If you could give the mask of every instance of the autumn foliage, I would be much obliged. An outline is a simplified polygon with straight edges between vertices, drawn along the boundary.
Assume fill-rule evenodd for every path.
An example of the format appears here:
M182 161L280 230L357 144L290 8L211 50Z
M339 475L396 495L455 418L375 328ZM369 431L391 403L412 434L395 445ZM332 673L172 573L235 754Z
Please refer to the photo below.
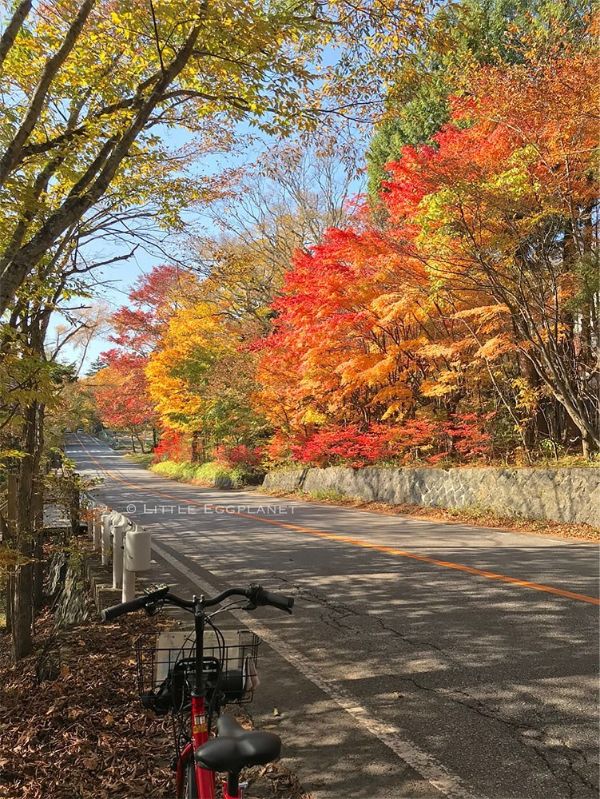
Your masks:
M165 266L146 277L131 295L131 306L115 315L116 342L131 360L131 379L140 388L139 412L155 413L163 436L155 452L158 458L204 460L213 458L225 465L256 468L260 462L363 466L375 463L459 463L532 459L548 449L582 447L586 454L600 448L597 414L598 378L593 352L598 341L597 284L593 267L597 185L593 172L596 135L594 90L596 62L592 52L566 47L541 53L527 52L519 64L477 67L470 71L468 89L451 99L451 117L428 144L403 147L400 158L388 165L377 214L366 200L352 227L329 229L317 245L297 251L278 291L266 306L263 282L259 302L248 300L260 278L258 262L238 244L235 271L221 264L204 280ZM108 422L120 413L101 392L98 401ZM119 371L119 358L109 368Z
M399 160L387 166L392 178L382 187L387 216L384 226L372 223L366 210L359 230L331 230L317 247L297 256L274 307L277 314L272 334L262 343L259 373L261 406L278 432L271 454L316 464L343 462L359 465L381 460L467 461L530 451L541 440L559 437L560 425L588 449L598 448L597 403L598 378L592 352L599 328L585 263L592 257L592 212L598 187L592 177L596 136L594 117L594 57L578 52L540 63L480 70L473 75L469 97L454 99L451 121L435 136L431 146L405 147Z
M112 350L104 354L108 365L87 381L87 385L91 391L96 404L97 411L104 423L112 429L126 433L141 443L146 431L154 426L156 414L147 392L147 382L145 372L146 359L139 355Z

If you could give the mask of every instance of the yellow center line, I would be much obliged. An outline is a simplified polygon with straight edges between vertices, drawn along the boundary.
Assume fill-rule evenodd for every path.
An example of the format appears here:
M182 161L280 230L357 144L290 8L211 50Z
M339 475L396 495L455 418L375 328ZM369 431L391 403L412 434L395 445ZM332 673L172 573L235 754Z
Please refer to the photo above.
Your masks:
M381 552L390 555L409 559L435 566L486 578L504 583L590 604L600 606L600 598L510 576L450 561L441 560L430 556L417 554L390 546L378 544L358 538L267 518L241 511L228 511L229 515L245 518L286 529L292 532L309 535L336 542ZM126 480L102 465L79 440L81 446L95 464L110 477L128 487L140 490L140 486ZM159 490L152 489L155 495L181 503L215 509L218 505L175 496Z

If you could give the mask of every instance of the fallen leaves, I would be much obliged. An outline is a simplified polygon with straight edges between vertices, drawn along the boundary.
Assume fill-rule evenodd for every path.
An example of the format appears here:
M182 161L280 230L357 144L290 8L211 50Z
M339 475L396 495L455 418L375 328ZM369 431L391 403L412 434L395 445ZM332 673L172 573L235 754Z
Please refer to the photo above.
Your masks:
M137 700L133 653L135 638L142 633L154 634L157 621L139 616L127 618L117 625L103 626L92 620L75 629L54 632L50 613L36 620L38 651L14 668L8 662L8 646L0 646L0 799L170 799L174 798L174 780L170 765L174 750L169 718L157 719L144 711ZM244 777L250 784L248 799L308 799L295 776L280 763L248 770ZM38 658L50 649L60 654L61 666L54 680L38 681ZM249 716L238 709L236 714L244 727L252 727Z
M0 689L0 797L7 799L108 799L143 796L149 799L173 799L174 785L169 765L173 747L168 721L150 718L138 703L132 657L134 639L142 631L152 632L155 622L141 617L128 620L121 625L104 626L92 621L73 630L61 632L50 645L60 651L61 665L56 679L39 682L36 677L37 658L46 643L56 636L48 613L36 621L38 652L14 668L8 662L8 647L1 646L0 671L3 679Z

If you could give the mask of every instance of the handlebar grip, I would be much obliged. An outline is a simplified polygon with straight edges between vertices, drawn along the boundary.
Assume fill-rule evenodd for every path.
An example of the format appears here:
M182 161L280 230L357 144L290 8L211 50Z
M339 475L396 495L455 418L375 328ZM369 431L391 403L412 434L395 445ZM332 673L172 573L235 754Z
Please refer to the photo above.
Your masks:
M101 620L104 622L111 621L127 613L139 610L145 607L148 597L144 595L128 602L119 604L105 609L101 611Z
M294 603L294 598L261 589L258 599L259 599L259 604L265 605L269 605L291 614Z
M166 586L155 591L148 593L127 602L118 604L103 610L100 615L103 622L111 621L122 615L139 610L156 601L165 597L170 589Z

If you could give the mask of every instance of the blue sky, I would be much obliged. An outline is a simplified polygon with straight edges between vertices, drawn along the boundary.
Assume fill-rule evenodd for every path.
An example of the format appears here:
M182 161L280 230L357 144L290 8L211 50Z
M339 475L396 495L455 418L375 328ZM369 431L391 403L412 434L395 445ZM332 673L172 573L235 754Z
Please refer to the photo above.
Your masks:
M93 277L97 284L94 292L99 301L106 304L108 313L128 304L128 294L134 284L154 267L178 259L185 247L186 236L201 227L204 233L219 235L218 231L200 208L187 210L184 215L189 221L189 229L182 235L173 234L162 242L161 252L140 245L134 255L128 260L93 271ZM237 147L235 151L219 155L211 155L198 160L193 164L193 173L198 176L217 174L225 168L230 168L251 163L274 144L273 140L264 135L260 138L255 138L244 147ZM84 375L90 364L94 362L102 352L113 346L105 334L94 339L87 348L80 373ZM125 253L132 248L119 243L104 242L102 248L93 250L95 258L104 260ZM186 131L169 129L167 133L169 144L174 150L189 142L190 136ZM82 359L82 351L67 344L61 354L61 360L79 365ZM251 131L247 124L240 126L240 142L244 140ZM57 313L55 323L64 325L65 319ZM87 253L91 259L93 253Z
M150 272L154 267L176 259L181 252L188 232L201 226L205 231L217 233L207 216L203 215L201 209L189 210L184 215L189 221L189 230L181 235L174 233L162 240L160 253L157 248L140 243L135 253L129 259L93 271L92 275L95 286L93 290L99 301L113 311L128 303L128 294L135 283L146 273ZM256 157L263 148L255 144L249 148L219 156L210 155L193 163L193 173L198 176L216 174L225 168L239 165ZM133 247L116 241L110 242L105 241L101 248L95 247L86 254L91 259L104 260L127 253ZM104 351L112 346L107 336L99 336L91 342L85 353L81 374L85 374L88 367ZM161 133L174 151L190 142L191 135L183 129L166 129ZM67 344L62 351L60 360L80 364L83 351ZM65 318L60 314L56 314L54 325L65 325ZM248 126L244 125L240 127L240 141L248 132ZM80 300L69 305L81 305Z

